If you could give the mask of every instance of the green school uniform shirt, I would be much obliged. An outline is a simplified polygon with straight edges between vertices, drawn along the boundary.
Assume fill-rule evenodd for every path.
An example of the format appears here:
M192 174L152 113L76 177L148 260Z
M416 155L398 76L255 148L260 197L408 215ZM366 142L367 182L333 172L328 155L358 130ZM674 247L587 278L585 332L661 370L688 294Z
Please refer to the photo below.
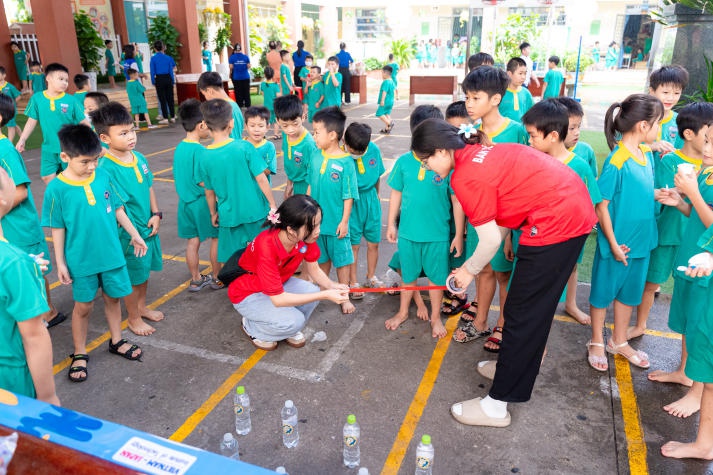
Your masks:
M602 199L609 201L608 208L617 242L630 247L629 258L638 258L647 257L652 249L657 246L657 232L655 216L653 158L650 148L644 145L639 147L645 157L643 161L635 157L620 141L605 161L598 183ZM598 225L597 241L600 253L603 258L612 258L609 243Z
M221 227L234 227L247 223L253 223L267 216L269 205L264 195L258 186L255 177L264 172L266 165L253 154L250 145L242 140L235 140L231 138L221 143L214 143L205 148L200 157L201 176L206 190L213 190L216 195L219 218Z
M280 69L280 82L281 92L283 96L291 94L291 88L293 85L292 75L289 67L285 64L281 64Z
M336 230L342 219L344 208L344 200L351 199L358 200L359 196L355 165L351 155L344 153L333 155L327 155L322 150L320 154L314 156L310 165L308 180L312 197L320 204L323 213L321 227L321 234L328 236L336 236Z
M502 115L511 119L519 122L524 114L531 108L534 103L532 96L528 89L521 86L518 89L508 88L499 105L499 110Z
M306 93L308 88L306 83L306 79L310 72L310 68L306 67L303 67L300 71L298 75L298 76L302 82L303 97Z
M685 143L683 139L679 135L676 121L677 117L677 113L672 110L661 120L657 140L658 141L665 141L672 144L677 150L682 148ZM654 152L654 158L658 159L662 158L660 152ZM658 164L657 160L655 163Z
M306 100L309 108L316 111L318 109L324 104L320 104L319 108L315 105L324 95L324 83L321 81L318 82L315 82L310 85L307 92Z
M489 139L494 143L517 143L525 145L529 144L529 136L521 123L511 119L506 119L500 129L488 135ZM482 127L478 124L478 128Z
M108 172L112 178L112 185L119 185L114 188L115 192L124 203L125 212L143 239L147 238L152 231L147 225L152 215L150 200L150 193L153 182L153 175L144 156L134 150L132 162L126 163L106 152L99 160L98 166ZM124 239L130 239L127 232L121 227L120 236Z
M116 210L124 206L117 191L118 185L112 182L111 176L105 169L97 168L90 178L79 181L70 180L61 173L47 185L42 208L42 226L52 228L65 228L65 258L71 277L87 276L122 267L126 264L119 238L119 229L116 218Z
M550 69L545 75L543 82L547 85L545 90L543 93L543 99L551 98L555 98L560 96L560 92L561 86L564 81L564 77L560 71L555 69Z
M244 118L240 106L236 102L231 99L226 99L231 106L232 110L232 115L234 126L231 132L230 137L238 141L242 140L242 136L244 127Z
M33 93L39 93L44 91L46 87L45 80L45 75L42 73L38 73L34 72L30 74L30 80L32 88Z
M387 64L392 67L392 74L391 78L395 84L395 88L398 88L398 83L397 76L400 69L400 68L398 64L399 63L394 62Z
M31 181L27 173L24 161L11 142L4 135L0 134L0 165L8 174L16 186L25 185L27 189L27 198L15 206L12 210L2 217L1 224L4 237L11 243L19 247L28 247L44 241L45 237L40 225L39 219L30 186Z
M274 144L270 141L264 139L256 145L246 139L244 140L253 148L252 152L258 159L263 161L267 169L271 173L267 177L269 183L271 184L271 175L276 174L277 170L276 150Z
M324 108L334 106L341 107L341 88L343 79L341 73L337 72L338 73L327 72L324 76L323 82L324 84L324 94L325 98L322 107ZM333 76L337 78L338 85L334 86L332 78Z
M74 93L74 97L78 104L79 104L80 108L84 109L84 101L89 91L78 91Z
M8 127L15 127L16 125L17 108L16 105L16 98L21 95L20 91L12 84L6 81L0 88L0 93L4 94L13 99L14 113L13 118L8 121L6 125Z
M49 311L43 276L38 266L27 254L0 237L0 267L4 270L0 275L0 388L21 394L28 397L35 397L35 390L30 371L27 365L25 350L17 323L26 321L43 314Z
M586 161L590 167L595 177L599 176L598 175L598 166L596 156L594 151L592 147L588 144L579 140L575 145L575 146L569 149L569 151L574 152L578 156Z
M694 255L702 252L701 246L697 243L701 237L706 231L706 227L701 220L696 210L692 207L690 215L685 225L679 249L674 263L673 270L674 276L690 281L694 281L701 284L709 279L693 278L685 275L685 273L677 270L677 266L688 266L688 259ZM707 167L702 170L698 177L699 190L703 199L709 207L713 207L713 167Z
M198 142L185 139L177 145L174 153L173 170L175 189L180 200L186 203L191 203L199 199L205 199L205 189L198 184L201 182L200 171L200 156L205 148Z
M421 162L411 151L398 158L388 178L388 185L393 189L402 192L401 215L398 232L400 237L416 242L434 242L450 240L451 198L453 192L450 186L450 175L444 178L429 170L422 167ZM424 214L424 209L429 212Z
M286 134L283 134L282 150L286 152L284 152L283 164L287 178L293 182L297 182L306 181L310 165L312 159L319 160L319 152L313 138L305 128L300 138L293 142L288 139Z
M362 194L369 191L375 187L385 170L380 149L375 143L370 142L365 153L361 156L353 157L355 162L357 183L359 193Z
M596 179L596 177L592 174L591 169L587 163L580 157L573 153L570 153L570 155L563 163L565 164L575 171L582 180L587 188L593 205L600 203L602 199Z
M392 80L388 79L382 81L377 99L377 104L381 105L382 98L385 92L384 103L384 107L389 107L393 106L394 102L394 98L395 84Z
M133 114L148 113L146 100L144 94L146 88L139 80L135 79L127 81L126 85L126 89L128 96L132 115Z
M264 96L264 105L271 113L271 118L274 118L274 101L280 91L280 85L273 82L263 81L260 87L262 92Z
M23 50L19 50L13 54L14 63L15 65L18 77L22 81L27 80L28 71L27 60L27 52Z
M42 131L43 140L42 145L42 152L60 154L60 144L57 134L62 126L68 124L77 124L85 119L84 108L80 107L75 98L69 94L63 93L55 97L50 97L45 91L32 95L25 111L25 115L38 121Z
M656 203L657 219L657 226L659 234L658 246L665 245L680 245L684 228L688 219L684 214L678 211L675 207L666 206ZM696 167L696 171L700 170L702 164L702 160L689 157L683 154L680 149L675 151L676 152L665 154L654 168L654 184L655 188L675 188L674 177L677 172L678 165L682 163L688 163L692 164Z
M107 48L105 51L105 57L107 73L108 76L112 76L116 75L116 70L115 61L113 53L111 49Z

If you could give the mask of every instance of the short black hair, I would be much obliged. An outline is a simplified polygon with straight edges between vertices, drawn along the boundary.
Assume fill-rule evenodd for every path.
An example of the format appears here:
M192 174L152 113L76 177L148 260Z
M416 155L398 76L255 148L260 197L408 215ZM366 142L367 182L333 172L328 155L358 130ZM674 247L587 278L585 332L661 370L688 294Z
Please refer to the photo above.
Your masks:
M252 106L245 109L244 113L244 117L246 124L249 118L256 118L258 117L264 119L269 125L270 117L270 111L266 107L258 106Z
M0 127L4 127L15 115L15 104L13 99L5 94L0 93Z
M111 43L112 43L114 42L110 39L106 39L104 42L107 46Z
M65 153L71 158L82 156L91 157L97 157L102 151L102 147L98 136L90 127L83 124L72 125L68 124L63 126L57 134L60 144L61 151Z
M307 54L305 57L305 59L314 59L313 55L311 54Z
M327 60L327 62L332 62L339 63L339 58L336 56L330 56Z
M317 111L313 117L313 123L322 123L327 131L328 132L336 132L338 140L342 138L344 132L346 120L346 116L337 106L333 106Z
M0 66L0 74L6 74L6 70L4 66Z
M511 72L511 73L516 72L518 68L523 67L527 67L527 64L522 58L518 57L512 57L508 62L506 66L506 71Z
M203 121L203 115L200 108L201 102L194 98L190 98L181 103L178 110L178 117L185 131L190 132L194 131L198 124Z
M446 120L450 118L456 117L465 118L469 118L465 104L465 101L455 101L446 107L445 118Z
M388 56L389 61L390 60L393 60L394 58L393 52L392 54L391 52Z
M393 74L393 67L389 65L386 65L382 67L382 71L388 72L390 76L391 75Z
M710 126L713 125L713 104L706 102L694 102L687 105L678 111L678 115L676 121L679 136L684 139L684 131L688 129L696 134L706 125Z
M420 105L415 108L412 112L410 116L410 131L413 132L416 127L422 122L427 119L431 118L440 119L444 119L443 114L439 108L434 105Z
M10 43L11 47L12 45L17 46L19 49L23 49L21 45L16 41L11 41Z
M297 119L298 117L302 117L303 112L303 108L298 96L294 95L278 96L274 101L274 109L275 115L278 120L291 121Z
M519 45L520 52L521 51L522 53L522 50L526 49L526 48L531 46L530 43L526 42L524 42Z
M688 85L689 79L689 74L687 70L681 66L677 65L666 65L652 72L649 78L649 85L653 91L656 91L660 86L670 84L680 86L682 90Z
M289 51L282 49L284 50L280 50L279 52L281 59L287 57L291 56L290 55Z
M132 44L127 44L122 47L125 58L130 59L135 57L136 47Z
M272 80L274 77L275 72L273 68L269 66L265 66L263 71L265 79Z
M344 143L358 154L361 154L365 153L371 140L372 129L367 123L352 122L346 129L344 133Z
M77 89L80 89L86 86L89 82L89 76L79 73L81 74L76 74L73 79L73 81Z
M558 56L554 55L549 57L548 62L551 62L554 63L557 67L560 63L560 59Z
M320 66L316 65L314 65L309 68L311 69L316 69L319 74L321 74L322 71Z
M462 82L462 89L464 93L481 91L486 92L490 98L496 94L504 95L508 87L509 79L506 73L502 69L489 66L480 66L469 73Z
M64 72L68 74L69 74L69 71L67 67L62 64L58 63L49 63L44 69L45 75L48 76L52 73L57 71Z
M105 104L90 114L92 124L98 135L108 134L110 127L120 125L128 125L133 124L132 116L125 106L118 102L113 101Z
M232 118L232 107L228 102L222 99L213 99L202 103L200 108L207 126L211 131L222 131L227 129Z
M199 90L208 90L206 89L214 88L222 90L223 88L223 82L222 78L218 72L214 71L210 72L203 72L199 77L197 82L197 86Z
M567 109L569 118L570 117L574 116L582 118L584 114L583 109L579 101L567 96L561 96L556 98L557 101L564 105Z
M108 103L109 103L109 99L106 93L95 91L91 91L86 94L85 99L89 98L94 99L98 106L100 107Z
M133 76L137 76L139 73L140 72L136 69L132 67L130 68L129 68L127 73L130 77Z
M40 62L39 62L35 60L32 60L28 62L28 65L30 68L33 67L41 66Z
M153 44L153 47L155 51L163 51L164 47L164 45L163 41L159 40L155 40Z
M480 66L485 65L490 66L494 65L494 58L490 54L483 52L479 52L472 55L468 58L468 66L469 72Z
M569 118L567 108L553 97L539 102L532 106L522 117L522 123L526 126L530 125L534 127L545 136L549 135L553 131L558 133L560 141L564 141L568 132L569 122Z

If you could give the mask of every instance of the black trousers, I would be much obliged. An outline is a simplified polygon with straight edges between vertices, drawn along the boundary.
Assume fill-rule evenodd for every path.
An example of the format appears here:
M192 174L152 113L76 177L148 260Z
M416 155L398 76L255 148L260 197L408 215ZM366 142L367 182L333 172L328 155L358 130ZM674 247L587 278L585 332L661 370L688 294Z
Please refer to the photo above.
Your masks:
M174 85L170 74L157 74L155 77L155 86L159 104L159 108L164 119L175 118L174 93Z
M491 398L507 402L524 402L529 400L537 377L557 305L587 237L583 235L557 244L542 246L519 246L511 283L504 308L505 324L503 328L503 338L498 356L495 377L489 393Z
M235 97L237 104L241 107L251 107L250 88L250 78L241 80L236 79L232 79L234 89Z
M350 92L351 94L351 75L349 67L340 67L339 71L342 75L342 84L341 91L344 95L344 103L350 103L351 101Z
M302 81L299 75L300 71L301 72L302 68L307 67L305 66L300 66L298 67L296 66L293 73L293 81L295 86L300 88L303 86Z

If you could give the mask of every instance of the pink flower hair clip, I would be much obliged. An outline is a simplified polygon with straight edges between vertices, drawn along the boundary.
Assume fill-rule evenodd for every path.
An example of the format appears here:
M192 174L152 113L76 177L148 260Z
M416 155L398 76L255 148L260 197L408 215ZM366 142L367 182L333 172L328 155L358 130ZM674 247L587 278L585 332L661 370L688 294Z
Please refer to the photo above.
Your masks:
M268 214L267 219L274 225L278 224L281 222L279 218L280 218L280 214L275 210L271 209Z

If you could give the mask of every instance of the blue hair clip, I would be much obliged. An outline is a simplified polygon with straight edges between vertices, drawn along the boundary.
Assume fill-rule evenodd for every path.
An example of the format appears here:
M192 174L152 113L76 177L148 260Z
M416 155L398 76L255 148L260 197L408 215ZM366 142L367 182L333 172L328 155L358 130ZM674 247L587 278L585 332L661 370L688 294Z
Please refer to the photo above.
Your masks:
M460 135L464 135L465 138L468 139L473 135L477 133L477 128L472 124L461 124L459 128L458 134Z
M299 252L302 254L305 254L307 250L307 246L308 245L304 244L299 248Z

